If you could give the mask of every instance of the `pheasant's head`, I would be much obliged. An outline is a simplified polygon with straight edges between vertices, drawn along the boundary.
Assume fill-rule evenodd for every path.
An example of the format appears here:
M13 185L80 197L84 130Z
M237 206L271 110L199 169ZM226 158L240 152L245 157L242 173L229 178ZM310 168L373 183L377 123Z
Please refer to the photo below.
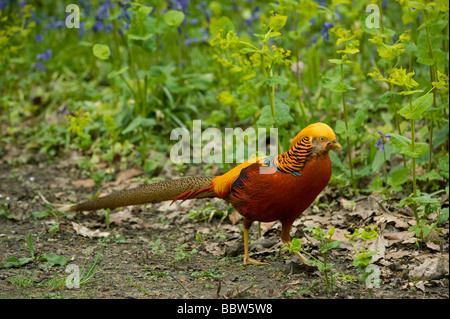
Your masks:
M318 122L307 126L301 131L297 135L291 142L290 147L291 148L299 141L306 137L309 137L312 145L312 151L317 155L324 153L328 153L331 149L340 149L342 148L338 141L334 132L329 126L323 123Z

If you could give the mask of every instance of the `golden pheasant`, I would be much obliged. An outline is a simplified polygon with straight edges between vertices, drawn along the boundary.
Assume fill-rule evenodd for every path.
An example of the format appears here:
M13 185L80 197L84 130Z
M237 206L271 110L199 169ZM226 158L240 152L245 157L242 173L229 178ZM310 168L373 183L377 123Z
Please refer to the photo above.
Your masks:
M293 223L300 215L315 199L328 183L332 172L329 151L336 148L341 148L332 129L328 125L321 123L315 123L306 127L292 140L288 151L279 155L261 157L242 163L221 176L211 177L188 177L151 184L116 192L100 197L76 204L62 205L54 205L60 211L87 211L170 200L174 201L198 198L209 198L216 197L221 198L232 204L235 209L244 217L243 221L244 229L244 264L259 262L250 258L248 248L249 229L254 221L269 222L280 220L282 226L281 235L282 242L289 247L291 242L290 231ZM306 258L299 253L295 253L303 262L308 264Z

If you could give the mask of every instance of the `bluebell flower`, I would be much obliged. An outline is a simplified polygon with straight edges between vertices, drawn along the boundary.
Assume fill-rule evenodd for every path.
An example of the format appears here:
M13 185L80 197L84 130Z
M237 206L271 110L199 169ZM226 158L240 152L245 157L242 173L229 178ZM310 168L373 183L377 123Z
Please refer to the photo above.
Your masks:
M389 141L391 136L388 134L384 135L384 133L380 131L378 131L378 134L380 134L380 137L375 145L375 146L379 151L383 152L385 151L385 147L384 146L386 142L386 138L388 142Z
M198 39L194 38L188 38L184 40L184 44L187 46L188 46L193 43L198 43L199 41Z
M110 25L106 25L105 28L105 33L108 34L109 34L112 29L113 29L113 25L109 24Z
M65 26L65 22L61 20L60 20L56 17L57 18L51 17L49 17L49 22L47 26L48 29L57 29Z
M211 10L207 7L207 2L205 1L201 1L197 4L196 8L205 16L205 20L209 23L210 23L210 21L212 14Z
M107 0L102 4L100 5L96 12L96 18L102 19L110 17L109 16L109 14L108 7L113 8L114 8L114 3L108 0Z
M37 55L36 58L39 61L46 61L50 60L50 59L52 56L52 50L50 49L48 49L42 53Z
M43 40L43 35L41 34L37 34L34 39L35 42L42 42Z
M92 28L91 29L92 31L98 33L96 32L101 32L104 28L104 26L102 22L103 21L97 20L96 21L96 22Z
M127 10L127 9L131 7L131 5L130 4L126 2L124 3L119 1L118 3L120 7L120 13L118 17L119 19L122 18L126 18L129 22L131 19L131 18Z
M100 32L104 30L107 33L111 32L112 26L108 25L105 26L104 21L106 19L110 16L108 8L114 8L114 3L108 0L105 1L105 2L100 5L96 12L95 19L96 21L94 25L91 29L94 32Z
M395 44L396 40L397 42L397 36L395 33L392 37L391 41L392 43L391 42L392 45Z
M324 23L321 30L321 34L322 38L326 41L329 41L329 30L334 27L334 25L333 23L325 22Z
M83 37L85 33L85 27L86 21L80 21L79 36L80 39L83 38Z
M39 71L43 71L46 70L46 66L41 62L39 62L33 65L33 69L35 69Z
M4 10L6 7L9 1L7 0L0 0L0 10Z
M181 11L186 14L188 12L189 0L169 0L169 8Z
M339 5L339 3L336 7L336 9L334 13L335 13L336 17L337 20L341 20L342 19L342 15L339 11L338 9Z

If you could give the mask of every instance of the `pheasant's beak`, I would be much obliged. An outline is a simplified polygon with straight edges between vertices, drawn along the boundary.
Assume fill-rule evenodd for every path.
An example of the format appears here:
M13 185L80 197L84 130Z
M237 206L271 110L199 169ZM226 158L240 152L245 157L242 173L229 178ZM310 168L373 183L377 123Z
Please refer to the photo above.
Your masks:
M330 150L333 149L342 149L342 147L338 141L336 140L335 140L331 142L328 142L328 145L327 145Z

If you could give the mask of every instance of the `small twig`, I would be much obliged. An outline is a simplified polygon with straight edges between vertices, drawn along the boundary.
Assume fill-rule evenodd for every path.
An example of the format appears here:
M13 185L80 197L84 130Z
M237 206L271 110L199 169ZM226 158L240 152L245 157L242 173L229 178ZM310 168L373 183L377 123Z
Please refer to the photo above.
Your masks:
M43 195L40 191L37 191L38 194L44 203L49 205L53 206Z
M202 298L197 295L193 293L188 289L175 277L171 274L169 274L184 290L194 297L198 299Z
M249 286L242 291L239 291L238 287L237 289L236 287L237 293L235 294L230 296L226 296L227 299L241 298L243 293L245 293L245 292L253 287L253 285L251 285Z

